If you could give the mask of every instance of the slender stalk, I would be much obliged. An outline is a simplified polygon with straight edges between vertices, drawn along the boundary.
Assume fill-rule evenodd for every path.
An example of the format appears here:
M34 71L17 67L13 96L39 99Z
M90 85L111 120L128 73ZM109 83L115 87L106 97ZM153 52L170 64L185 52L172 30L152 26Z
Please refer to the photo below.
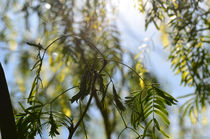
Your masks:
M87 132L84 121L82 119L82 124L85 136L86 139L88 139ZM81 100L79 105L80 111L80 115L82 113Z
M113 59L110 59L106 61L112 61L122 65L128 68L132 71L143 81L145 85L147 85L143 78L131 67L119 61Z
M70 88L69 88L66 90L62 92L52 100L48 103L52 103L61 96L70 90L75 88L79 86L75 86Z
M93 96L93 92L91 92L91 94L87 104L84 111L81 116L79 120L78 121L75 126L72 125L69 129L70 132L69 135L68 139L72 139L74 133L79 126L87 112L88 109L91 103Z
M136 138L139 138L141 136L137 131L130 127L126 127L119 133L121 134L119 134L117 139L120 139L120 137L125 130L129 129L135 133L135 134L139 136Z

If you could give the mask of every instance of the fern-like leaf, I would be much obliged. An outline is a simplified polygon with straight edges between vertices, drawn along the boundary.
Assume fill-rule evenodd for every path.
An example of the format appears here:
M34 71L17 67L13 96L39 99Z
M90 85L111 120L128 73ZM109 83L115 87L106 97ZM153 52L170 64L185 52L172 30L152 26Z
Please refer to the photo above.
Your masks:
M160 124L157 119L157 118L162 120L162 121L168 125L170 124L169 120L168 119L168 112L166 108L167 104L169 106L176 104L177 100L169 94L166 92L157 87L153 86L149 86L149 87L137 92L131 94L130 96L126 97L126 103L131 110L132 111L131 116L131 123L135 129L142 122L146 123L145 125L144 132L142 136L144 138L147 134L147 130L151 131L151 134L149 131L148 135L149 134L154 138L156 138L156 131L160 131L160 133L167 137L168 135L160 128ZM146 91L145 95L142 94Z

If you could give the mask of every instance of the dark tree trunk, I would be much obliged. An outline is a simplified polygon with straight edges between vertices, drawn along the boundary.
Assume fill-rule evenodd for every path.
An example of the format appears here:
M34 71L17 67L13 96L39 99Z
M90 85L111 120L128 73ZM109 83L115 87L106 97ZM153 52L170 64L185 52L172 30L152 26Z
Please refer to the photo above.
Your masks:
M0 64L0 128L2 139L17 139L17 134L15 122L13 111L12 107L9 93L6 80L3 69L1 63Z

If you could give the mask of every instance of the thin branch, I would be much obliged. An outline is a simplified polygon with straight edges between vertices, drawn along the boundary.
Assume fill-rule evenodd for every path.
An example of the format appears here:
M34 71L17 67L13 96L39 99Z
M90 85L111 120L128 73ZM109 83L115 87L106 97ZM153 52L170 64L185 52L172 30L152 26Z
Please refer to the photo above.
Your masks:
M144 83L145 85L146 83L142 77L131 67L119 61L113 59L109 59L106 61L110 61L118 63L128 68L136 74Z
M78 39L83 40L88 44L88 46L97 51L103 58L104 60L105 58L105 57L102 53L96 46L97 45L95 45L90 41L84 37L79 36L72 34L68 34L64 35L56 39L49 44L44 50L44 55L46 53L47 49L51 46L57 41L63 38L66 38L71 36Z
M140 136L140 134L132 128L130 127L125 127L120 133L118 136L118 139L120 139L121 134L127 129L130 129L131 130L138 135L139 138Z
M121 117L122 120L126 128L127 127L128 127L125 121L121 111L120 111L113 101L112 102L113 104L116 108ZM110 74L106 71L105 71L109 77L111 82L113 83L111 84L114 84ZM108 97L109 97L109 96L108 95Z
M52 100L49 102L52 103L58 98L62 95L69 91L70 90L78 87L79 86L76 86L72 87L64 91L57 96Z
M71 139L74 133L79 126L87 112L88 109L91 103L93 96L94 92L92 91L89 99L84 111L81 116L79 120L78 121L75 126L71 125L74 127L70 127L70 132L69 139Z
M92 85L90 97L84 111L81 116L79 120L78 121L74 127L72 123L71 127L69 127L70 134L69 135L69 139L71 139L74 133L79 126L87 112L87 110L88 110L91 103L92 99L94 95L95 93L96 95L95 83L97 78L97 74L100 74L105 67L106 66L106 62L104 62L104 64L101 69L100 69L98 73L95 71L94 77Z
M69 88L62 92L57 96L49 102L46 103L42 106L48 105L46 104L50 104L50 105L57 99L64 94L70 90L78 87L79 86L76 86Z
M82 124L85 135L85 138L88 139L86 128L83 120L82 119ZM80 115L82 113L81 102L81 100L79 105L80 111Z

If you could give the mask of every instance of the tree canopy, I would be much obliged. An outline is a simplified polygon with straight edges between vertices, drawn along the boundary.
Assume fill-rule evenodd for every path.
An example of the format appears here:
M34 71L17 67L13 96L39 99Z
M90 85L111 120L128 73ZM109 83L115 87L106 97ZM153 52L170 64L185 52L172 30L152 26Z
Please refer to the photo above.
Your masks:
M194 92L176 98L162 88L162 86L152 72L148 71L144 61L140 58L146 51L141 51L137 54L130 51L125 51L116 21L118 2L99 0L85 0L81 1L71 0L36 0L32 1L24 0L2 0L0 3L0 12L1 16L0 23L0 51L3 55L4 64L13 65L13 72L12 83L7 84L13 89L10 89L16 123L15 127L17 132L18 138L22 139L27 138L34 138L38 135L42 137L45 130L51 138L58 136L62 132L60 129L64 127L68 130L68 138L96 138L96 136L106 137L107 139L116 138L127 138L130 136L133 138L169 138L170 114L170 108L176 106L179 99L186 98L184 103L179 107L180 120L182 124L184 118L190 118L191 122L199 121L199 115L203 109L209 108L210 84L209 64L210 22L210 0L140 0L136 1L136 9L141 13L145 15L145 29L149 28L150 25L154 25L161 33L162 40L165 50L169 52L168 58L175 73L181 76L181 84L194 88ZM125 64L125 57L128 57L130 64ZM16 65L11 57L15 57ZM99 118L102 122L101 127L99 122ZM97 123L94 128L90 126ZM104 131L99 131L102 126ZM180 125L180 128L184 128L184 125ZM1 117L1 121L5 119Z

